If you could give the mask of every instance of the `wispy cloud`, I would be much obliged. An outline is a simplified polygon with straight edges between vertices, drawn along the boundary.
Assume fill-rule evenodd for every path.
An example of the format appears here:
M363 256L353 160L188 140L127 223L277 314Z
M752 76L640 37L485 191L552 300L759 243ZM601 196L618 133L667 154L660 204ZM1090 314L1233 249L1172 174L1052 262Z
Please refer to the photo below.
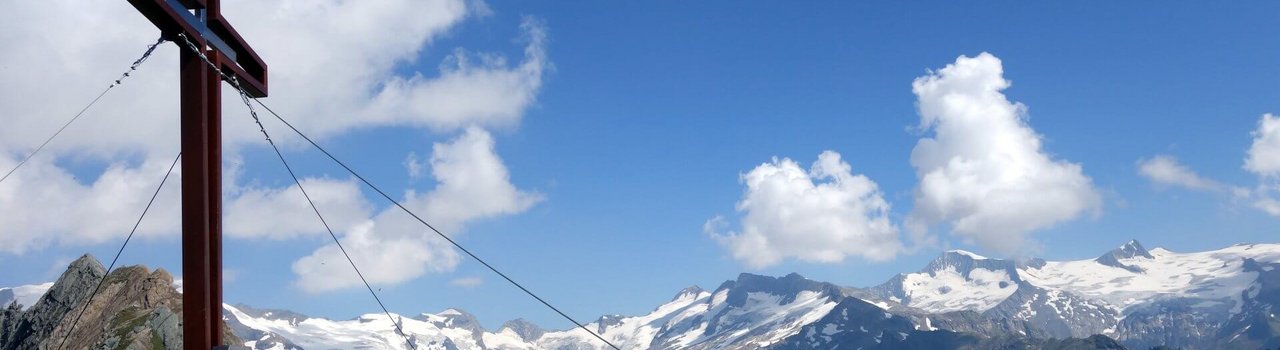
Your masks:
M467 288L474 288L479 286L483 284L484 280L479 277L464 277L462 278L457 278L450 281L450 284L458 287Z
M1272 216L1280 217L1280 118L1272 114L1264 114L1260 118L1256 128L1251 132L1252 142L1246 153L1242 168L1256 175L1258 180L1257 185L1252 188L1230 185L1201 176L1171 156L1159 155L1138 161L1140 174L1157 184L1175 186L1195 190L1225 193L1230 194L1233 199L1248 201L1252 207Z
M1139 173L1153 182L1160 185L1181 187L1194 190L1217 191L1227 190L1228 186L1201 176L1182 164L1174 157L1167 155L1157 155L1153 157L1138 160Z

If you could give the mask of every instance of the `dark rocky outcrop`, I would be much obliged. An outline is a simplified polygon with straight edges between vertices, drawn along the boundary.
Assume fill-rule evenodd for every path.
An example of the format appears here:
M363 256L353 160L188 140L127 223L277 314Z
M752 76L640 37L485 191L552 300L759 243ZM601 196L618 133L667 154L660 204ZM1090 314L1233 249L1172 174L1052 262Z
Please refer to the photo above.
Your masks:
M97 283L105 273L105 268L88 254L72 262L67 269L50 290L25 312L7 313L4 320L0 320L0 324L6 325L5 329L0 329L0 350L35 349L55 335L60 339L67 336L64 330L59 333L66 318L74 318L73 309L87 298ZM73 320L67 319L67 328ZM71 345L77 345L77 343L68 341Z
M57 349L182 349L181 320L182 297L172 286L174 278L163 269L153 271L141 266L122 267L108 274L100 263L88 254L71 263L67 270L35 304L24 311L12 304L0 312L0 350ZM242 344L229 330L223 334L228 344ZM90 296L101 280L101 286L90 301Z
M1280 349L1280 320L1276 314L1280 312L1280 263L1265 263L1246 258L1243 262L1244 271L1258 274L1258 283L1242 293L1242 303L1241 312L1233 315L1220 329L1215 337L1219 342L1214 347L1224 349Z

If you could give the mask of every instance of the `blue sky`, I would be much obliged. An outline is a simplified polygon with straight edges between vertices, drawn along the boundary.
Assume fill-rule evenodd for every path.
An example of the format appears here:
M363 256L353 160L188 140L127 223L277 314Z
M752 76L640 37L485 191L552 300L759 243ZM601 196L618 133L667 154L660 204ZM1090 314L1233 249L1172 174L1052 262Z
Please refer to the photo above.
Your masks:
M943 249L960 248L997 256L1002 254L949 233L945 224L931 232L941 241L879 262L852 255L835 264L787 260L764 268L745 265L702 229L707 220L720 215L738 225L735 205L745 194L739 176L776 157L793 159L806 168L825 150L837 151L853 170L875 182L890 206L889 220L900 225L912 212L918 179L910 160L913 148L929 132L921 131L912 81L965 57L987 52L1002 61L1008 99L1028 106L1027 124L1043 137L1043 150L1054 159L1080 164L1102 200L1096 215L1086 213L1028 234L1041 247L1037 255L1050 259L1081 259L1095 256L1132 238L1176 251L1206 250L1243 242L1276 242L1279 220L1229 195L1158 184L1139 174L1139 160L1169 154L1204 177L1232 186L1253 188L1260 177L1241 167L1261 115L1280 112L1280 47L1274 2L1240 2L1225 4L1170 3L1160 7L1107 2L1049 5L1006 2L977 7L951 3L862 4L703 3L493 2L488 16L468 17L444 30L412 60L395 65L396 74L432 76L455 48L500 55L515 63L523 53L521 22L532 16L545 25L547 66L533 101L516 123L490 127L495 149L516 188L541 195L543 200L517 213L468 222L459 242L585 322L603 314L641 314L693 283L709 289L743 271L773 275L798 272L810 278L852 286L876 285L897 273L918 269ZM361 288L314 293L299 290L291 264L329 242L325 235L288 239L229 239L226 244L227 301L346 319L378 307ZM427 273L404 282L381 286L382 296L394 313L413 314L456 307L475 313L487 327L520 316L557 329L569 324L477 264L463 258L452 271ZM322 143L391 192L432 190L433 180L410 177L404 166L408 154L429 155L431 143L453 140L459 132L401 125L360 127L329 133ZM110 240L95 244L51 244L21 253L0 252L0 286L50 282L67 262L85 251L108 260L120 241ZM178 237L161 235L131 242L121 261L179 270ZM249 142L242 150L245 181L279 188L292 185L269 149ZM96 178L108 163L139 162L136 151L95 158L68 151L58 162L85 179ZM348 176L313 152L295 144L286 154L306 176L347 180ZM227 100L227 123L248 123L236 102ZM144 70L172 70L173 58L148 62ZM475 287L456 287L451 280L478 277L484 281ZM280 110L301 125L308 125L308 115ZM380 212L387 204L365 190L368 201ZM277 138L289 138L284 129L268 124Z

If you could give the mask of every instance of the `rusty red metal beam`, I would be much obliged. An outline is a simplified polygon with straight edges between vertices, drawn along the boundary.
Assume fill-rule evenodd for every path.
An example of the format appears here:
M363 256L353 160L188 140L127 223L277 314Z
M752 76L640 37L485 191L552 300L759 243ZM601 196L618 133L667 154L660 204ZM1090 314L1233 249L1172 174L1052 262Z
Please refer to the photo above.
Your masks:
M207 239L209 243L207 248L209 265L208 288L208 324L211 346L223 345L222 312L223 297L222 278L223 274L222 247L222 158L221 78L211 69L206 69L205 94L207 106L205 113L206 156L208 167L206 171L209 179L203 199L207 202L207 210L209 214ZM223 65L223 59L220 54L213 54L210 58L215 65ZM217 1L211 1L210 6L216 5Z
M195 27L185 21L177 12L178 10L167 4L165 0L128 0L132 5L166 35L175 35L179 33L185 33L197 43L202 45L206 44L203 38Z
M184 288L183 299L183 326L184 350L207 350L223 347L222 310L222 221L221 84L224 78L217 73L213 66L233 77L252 97L265 97L267 93L267 66L257 54L221 15L219 0L127 0L180 48L180 118L182 158L182 244ZM201 52L193 52L178 34L191 41Z
M210 170L220 166L220 159L216 166L212 164L210 154L210 121L208 91L210 80L220 85L220 80L213 76L212 71L196 53L183 49L180 54L180 117L182 160L182 270L184 282L183 303L183 334L185 350L210 350L214 345L214 339L211 324L221 317L218 307L218 318L214 318L214 309L209 308L213 302L210 290L212 285L210 250L211 214L209 184L213 181Z
M225 66L236 72L238 76L247 76L253 79L241 79L250 86L245 87L253 95L255 91L260 91L262 95L253 97L265 97L267 90L267 66L265 62L246 42L243 38L225 18L219 13L211 11L209 19L209 29L216 35L224 39L235 52L236 56L235 64L226 64Z

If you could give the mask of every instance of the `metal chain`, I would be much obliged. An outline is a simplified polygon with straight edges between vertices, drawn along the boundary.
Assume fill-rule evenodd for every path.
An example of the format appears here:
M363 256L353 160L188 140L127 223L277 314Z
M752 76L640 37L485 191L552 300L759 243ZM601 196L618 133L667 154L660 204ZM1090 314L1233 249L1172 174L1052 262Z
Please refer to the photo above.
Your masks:
M236 77L229 75L224 72L215 64L210 61L204 51L199 49L183 32L177 35L182 39L188 48L199 56L203 62L207 64L212 69L220 76L234 87L240 95L243 102L249 109L251 116L268 142L274 145L274 142L266 131L256 111L250 102L250 98L247 92Z
M146 61L158 46L168 40L162 35L156 42L150 45L143 55L132 64L122 75L111 84L100 92L95 98L86 105L73 117L62 125L55 133L50 136L40 145L33 151L23 158L15 167L11 169L4 175L0 177L0 182L3 182L29 161L33 157L42 150L55 138L68 128L73 123L79 119L93 106L115 87L121 85L123 81L145 61Z
M108 88L121 85L123 80L124 80L130 76L131 72L135 71L139 66L149 58L158 46L168 40L162 36L153 44L151 44L141 57L133 62L127 71L126 71L117 79Z

